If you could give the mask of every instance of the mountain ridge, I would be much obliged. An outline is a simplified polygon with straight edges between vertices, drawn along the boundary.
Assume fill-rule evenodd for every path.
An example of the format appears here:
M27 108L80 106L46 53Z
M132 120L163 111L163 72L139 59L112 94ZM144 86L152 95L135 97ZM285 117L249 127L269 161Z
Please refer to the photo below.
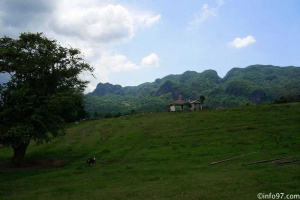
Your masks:
M295 96L300 95L300 67L290 66L283 67L270 65L261 65L257 64L242 68L231 68L223 78L219 77L215 70L206 70L202 72L191 71L187 71L181 74L171 74L161 78L157 78L154 82L148 82L135 86L129 86L123 87L119 85L115 85L108 83L99 83L94 91L86 95L87 102L86 107L89 112L110 113L125 113L131 110L139 111L156 110L164 110L167 103L177 99L193 100L198 99L200 95L206 95L206 106L213 108L221 106L224 107L249 104L256 104L272 102L277 98L281 96Z

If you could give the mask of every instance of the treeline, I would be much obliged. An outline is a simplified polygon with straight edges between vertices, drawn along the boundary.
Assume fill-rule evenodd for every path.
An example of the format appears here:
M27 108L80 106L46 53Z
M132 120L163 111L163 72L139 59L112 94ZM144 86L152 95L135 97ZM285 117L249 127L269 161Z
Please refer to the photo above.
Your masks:
M300 95L294 96L287 95L289 96L282 96L278 98L274 101L275 104L288 103L296 102L300 102Z

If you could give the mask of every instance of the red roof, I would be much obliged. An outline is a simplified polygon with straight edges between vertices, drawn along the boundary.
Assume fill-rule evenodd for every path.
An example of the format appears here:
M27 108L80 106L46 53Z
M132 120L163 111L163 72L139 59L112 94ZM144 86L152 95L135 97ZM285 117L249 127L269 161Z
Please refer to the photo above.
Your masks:
M176 100L168 104L168 106L174 105L178 105L193 104L200 104L202 103L198 100L188 101L180 100Z
M168 105L183 105L187 103L183 100L177 100L172 102Z

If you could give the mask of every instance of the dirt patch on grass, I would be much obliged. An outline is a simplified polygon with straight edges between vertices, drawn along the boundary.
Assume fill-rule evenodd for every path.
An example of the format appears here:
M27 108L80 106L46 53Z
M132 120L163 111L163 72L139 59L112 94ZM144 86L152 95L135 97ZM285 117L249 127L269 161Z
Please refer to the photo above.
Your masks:
M6 162L0 162L0 172L26 171L32 170L49 169L59 168L64 166L64 162L62 160L51 158L46 158L48 159L37 160L33 160L25 161L24 166L20 167L16 167L12 165L13 164L8 161Z

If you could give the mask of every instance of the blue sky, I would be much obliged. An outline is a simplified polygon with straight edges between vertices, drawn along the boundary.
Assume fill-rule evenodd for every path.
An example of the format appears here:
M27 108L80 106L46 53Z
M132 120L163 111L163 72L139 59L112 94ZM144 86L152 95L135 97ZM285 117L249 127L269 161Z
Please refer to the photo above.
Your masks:
M64 0L57 1L48 0L2 0L0 4L0 36L7 35L15 38L22 32L42 32L47 36L55 39L65 46L69 45L81 49L86 58L95 69L96 80L90 74L84 74L80 77L91 81L86 92L92 91L99 82L108 82L125 86L132 86L141 84L145 82L152 82L157 78L161 78L170 74L180 74L188 70L200 72L209 69L216 70L221 78L233 67L246 67L253 64L270 64L280 66L300 66L300 1L294 0L187 0Z

